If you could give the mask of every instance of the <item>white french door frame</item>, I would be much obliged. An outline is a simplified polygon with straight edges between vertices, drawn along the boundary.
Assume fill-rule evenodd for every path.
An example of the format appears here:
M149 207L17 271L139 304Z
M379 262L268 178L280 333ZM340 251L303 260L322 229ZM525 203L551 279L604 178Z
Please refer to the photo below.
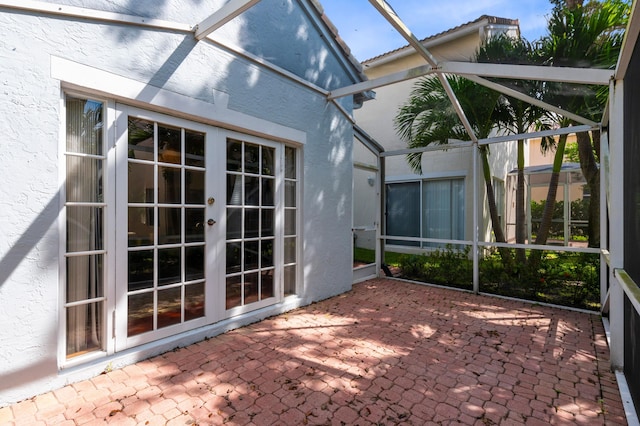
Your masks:
M224 287L219 283L224 282L224 238L225 192L224 181L226 140L221 137L221 129L207 125L117 103L116 134L116 216L115 279L115 303L113 307L114 327L113 339L116 352L216 322L224 317ZM203 317L128 337L128 303L127 299L128 285L128 198L128 119L132 116L154 122L205 133L205 198L213 197L215 202L205 206L205 223L209 218L217 222L213 225L205 225L205 312Z
M110 345L116 352L177 334L278 303L283 300L284 183L284 144L263 138L182 119L118 103L115 107L115 174L116 178L115 243L113 251L114 265L110 271L114 271L113 302L107 307L112 314L113 333L108 333L108 338L114 342ZM205 206L205 222L212 218L215 225L205 225L205 313L204 317L129 337L127 328L128 314L127 294L128 290L128 238L127 234L128 212L127 190L128 186L128 120L130 116L150 121L205 133L205 198L212 197L216 201ZM226 240L227 216L226 207L227 139L234 139L275 149L274 236L274 297L228 309L225 308L226 290ZM300 254L299 244L297 244L297 260ZM300 226L298 219L295 223Z
M275 191L274 195L275 205L274 232L274 297L225 310L225 319L278 303L283 300L283 265L284 251L283 247L284 235L284 144L253 136L229 130L220 130L221 137L224 141L226 159L226 143L229 138L252 144L275 148ZM226 298L226 263L222 269L222 279L220 286L222 290L222 302L224 306ZM222 243L223 257L226 250L226 236L222 236ZM221 218L222 228L226 229L226 211ZM223 179L225 183L225 199L221 201L226 204L226 161L224 167L225 175ZM299 260L299 248L295 257ZM299 226L299 219L296 217L296 225ZM299 200L299 193L295 195Z
M196 99L59 57L53 56L51 60L51 77L60 81L60 158L65 159L65 96L69 95L103 102L105 108L103 113L105 157L103 183L104 203L104 245L105 251L103 328L104 337L100 349L68 359L66 353L66 310L62 304L66 299L66 262L65 258L66 242L65 208L62 204L58 227L60 239L59 295L60 299L58 335L58 367L62 370L86 364L136 345L134 341L127 342L125 319L124 334L122 328L123 320L118 316L127 310L126 294L119 290L127 281L126 269L121 266L127 263L127 241L122 242L120 234L128 228L126 195L123 205L121 192L127 189L126 163L127 159L127 112L136 110L144 116L158 118L159 122L195 130L205 127L212 139L207 141L207 153L213 154L210 145L226 147L226 137L238 135L239 140L266 145L276 144L281 167L278 173L283 173L284 154L286 145L296 150L297 189L295 293L283 297L284 280L283 273L283 208L276 206L277 216L274 260L277 278L274 283L274 303L299 298L304 291L302 264L302 223L303 174L302 170L304 147L307 142L306 132L227 108L226 102L208 102ZM204 324L210 325L230 317L260 308L255 303L239 309L225 310L225 248L224 227L226 223L225 206L225 149L221 148L208 167L220 171L214 184L220 187L215 205L219 210L205 216L217 220L220 238L216 239L215 257L221 261L220 268L214 268L210 261L206 266L207 302ZM59 181L61 204L65 199L66 167L61 166ZM178 336L182 331L173 329L170 334ZM170 115L157 114L152 111L162 111ZM283 191L280 175L278 189ZM159 334L150 340L160 339ZM137 105L140 109L126 105Z

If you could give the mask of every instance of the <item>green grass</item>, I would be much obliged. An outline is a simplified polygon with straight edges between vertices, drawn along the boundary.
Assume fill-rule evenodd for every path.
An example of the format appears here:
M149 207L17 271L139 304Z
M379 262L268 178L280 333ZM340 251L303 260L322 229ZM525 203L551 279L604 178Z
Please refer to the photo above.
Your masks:
M354 247L354 262L373 263L375 262L375 251L370 249L362 248L358 247ZM385 264L392 266L398 266L400 263L400 258L403 254L392 252L385 252Z

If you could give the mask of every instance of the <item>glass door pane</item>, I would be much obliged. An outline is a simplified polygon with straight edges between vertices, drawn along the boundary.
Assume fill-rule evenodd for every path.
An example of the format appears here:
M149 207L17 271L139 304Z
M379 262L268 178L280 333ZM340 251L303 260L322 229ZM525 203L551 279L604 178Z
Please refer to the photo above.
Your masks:
M128 120L128 211L127 300L127 337L134 336L185 323L205 316L205 162L205 133L130 116Z
M275 239L274 226L276 206L275 190L276 186L275 164L276 148L229 138L227 142L227 174L226 178L227 188L226 266L225 307L229 309L269 299L275 297L274 276L276 270L274 256ZM295 200L290 202L295 206Z

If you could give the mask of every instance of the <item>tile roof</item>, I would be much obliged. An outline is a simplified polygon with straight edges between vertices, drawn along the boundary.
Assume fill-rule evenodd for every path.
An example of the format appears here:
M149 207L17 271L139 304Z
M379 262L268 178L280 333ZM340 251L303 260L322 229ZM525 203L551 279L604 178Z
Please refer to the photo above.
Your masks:
M335 25L331 21L328 16L324 12L324 8L320 2L320 0L309 0L310 4L312 4L318 13L323 22L331 32L335 41L339 45L343 52L345 57L353 66L357 71L362 80L365 81L369 79L365 74L362 64L355 57L351 52L351 50L344 40L340 37L339 32Z
M471 26L486 21L488 25L513 25L518 26L520 22L516 19L512 19L486 15L483 15L474 20L457 26L452 28L430 36L420 40L421 43L425 43L436 39L448 34L452 34ZM390 54L395 53L410 47L410 45L408 44L393 50L362 61L362 64L366 64Z

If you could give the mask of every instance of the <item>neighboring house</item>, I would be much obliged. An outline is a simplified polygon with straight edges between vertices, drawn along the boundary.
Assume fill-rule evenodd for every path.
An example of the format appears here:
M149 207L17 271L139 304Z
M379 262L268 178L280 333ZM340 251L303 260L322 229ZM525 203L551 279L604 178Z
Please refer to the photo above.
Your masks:
M552 226L553 234L549 241L561 242L565 245L586 245L586 230L588 223L585 217L589 200L588 187L581 170L580 164L576 162L565 162L562 166L559 177L556 199L558 211L562 206L563 218L555 217ZM524 172L526 194L528 241L532 241L535 236L535 231L541 220L540 212L536 215L531 209L531 201L539 205L546 202L547 194L552 173L555 148L545 151L541 149L541 138L534 138L526 141L525 149L526 155ZM517 169L513 169L509 174L506 181L505 204L507 208L505 212L505 231L508 242L515 242L515 224L516 220L515 203L517 180ZM576 144L576 138L574 133L567 137L567 144ZM582 237L581 242L573 241L576 236ZM565 199L571 202L564 203Z
M60 0L49 2L0 2L0 69L2 77L0 183L0 406L118 367L350 289L353 275L351 259L352 193L353 96L329 102L328 91L367 79L314 1L262 1L245 11L229 9L246 2L179 0L160 2L153 0Z
M473 164L472 147L425 153L422 157L423 175L417 175L408 166L405 155L386 157L385 172L386 196L386 235L469 241L473 239L473 220L471 201L473 197ZM515 36L519 34L518 21L490 16L482 16L476 20L422 40L422 44L440 61L471 61L483 41L496 34L504 33ZM393 122L399 108L409 99L413 87L418 78L408 80L377 88L375 100L366 103L355 114L358 125L382 145L387 153L406 148L406 143L397 136ZM371 80L424 65L426 60L408 45L363 62L367 77ZM504 215L504 183L508 173L516 164L515 143L505 143L498 146L492 146L490 159L500 214ZM418 241L388 240L387 245L390 250L406 251L421 245ZM488 211L485 207L484 219L480 226L480 237L491 242L491 230ZM481 180L478 184L479 193L484 195L484 185ZM423 247L433 246L433 243L422 243ZM486 206L486 200L481 196L482 206ZM357 192L355 204L359 204Z

